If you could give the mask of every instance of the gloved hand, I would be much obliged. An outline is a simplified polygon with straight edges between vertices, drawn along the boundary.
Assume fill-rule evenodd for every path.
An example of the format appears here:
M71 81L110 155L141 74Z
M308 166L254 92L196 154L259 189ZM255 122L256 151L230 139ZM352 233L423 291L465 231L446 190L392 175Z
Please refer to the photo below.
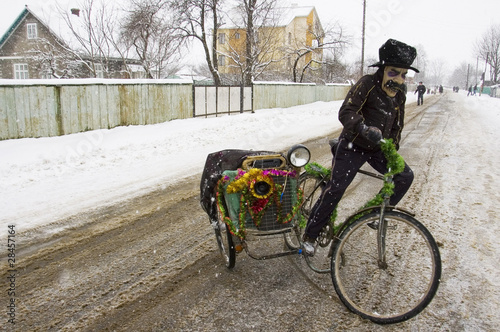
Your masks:
M378 144L383 137L380 129L376 127L372 126L367 126L363 124L362 123L360 132L362 136L366 138L372 142Z

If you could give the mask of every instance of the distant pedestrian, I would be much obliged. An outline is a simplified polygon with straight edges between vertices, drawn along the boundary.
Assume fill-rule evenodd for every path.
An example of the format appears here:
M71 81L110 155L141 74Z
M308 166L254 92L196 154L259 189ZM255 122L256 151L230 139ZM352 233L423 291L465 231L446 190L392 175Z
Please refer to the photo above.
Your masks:
M417 87L414 93L418 93L417 98L417 105L423 105L423 97L426 91L426 88L422 81L421 81Z
M472 86L469 86L468 91L468 92L467 96L472 95Z
M476 95L477 89L477 84L476 84L473 89L473 95Z

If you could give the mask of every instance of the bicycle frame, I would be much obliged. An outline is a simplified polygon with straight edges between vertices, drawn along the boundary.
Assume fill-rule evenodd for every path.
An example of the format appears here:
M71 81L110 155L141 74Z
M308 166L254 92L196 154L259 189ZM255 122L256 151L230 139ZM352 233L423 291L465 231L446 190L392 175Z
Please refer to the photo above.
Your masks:
M335 242L345 229L352 223L365 214L375 210L380 210L380 216L377 231L377 242L378 264L381 269L387 269L385 240L387 229L387 225L384 218L386 210L398 210L414 217L414 213L404 209L390 205L389 203L390 195L384 194L382 204L377 206L371 206L360 209L353 214L349 216L337 227L336 231L333 232L330 245L329 256L331 256ZM369 171L360 169L358 172L359 173L378 179L390 184L393 182L393 175L386 176ZM329 172L328 170L322 168L317 174L319 180L313 191L314 192L326 183ZM306 260L310 268L317 273L329 273L331 269L318 269L310 263L310 261L306 255ZM309 196L304 199L309 199Z
M390 195L384 194L384 199L380 208L380 212L379 225L377 234L378 266L382 269L387 269L385 238L386 238L387 226L384 216L385 212L385 209L389 204ZM389 176L383 180L392 185L393 180L393 176ZM390 168L389 171L390 173Z

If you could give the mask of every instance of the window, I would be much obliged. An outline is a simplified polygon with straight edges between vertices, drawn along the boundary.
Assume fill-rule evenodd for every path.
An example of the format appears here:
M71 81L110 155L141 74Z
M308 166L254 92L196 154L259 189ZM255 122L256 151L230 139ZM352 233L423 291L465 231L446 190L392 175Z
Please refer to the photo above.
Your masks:
M41 73L41 78L44 79L52 79L53 77L52 78L52 73L50 69L46 69L48 70L43 70Z
M225 66L225 56L223 55L219 55L218 58L218 62L219 66Z
M28 71L28 65L26 64L14 64L14 78L17 79L27 79L29 78Z
M235 39L240 39L240 33L236 32L235 35Z
M95 63L95 72L96 78L104 78L104 68L102 64L97 63L96 65Z
M28 23L27 26L27 38L30 39L36 39L37 37L37 24L35 23Z
M225 42L225 33L219 33L219 44L224 44Z

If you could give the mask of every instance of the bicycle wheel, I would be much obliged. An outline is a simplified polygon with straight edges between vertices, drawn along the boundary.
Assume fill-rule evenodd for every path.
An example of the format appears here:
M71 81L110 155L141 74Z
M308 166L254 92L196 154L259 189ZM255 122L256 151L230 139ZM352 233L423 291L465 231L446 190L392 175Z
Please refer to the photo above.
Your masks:
M232 234L230 233L229 229L223 220L219 210L217 216L217 220L216 224L214 228L218 246L226 267L231 270L235 266L236 254L234 243L232 238Z
M439 251L436 243L429 231L416 219L404 213L393 211L387 211L384 216L387 227L385 240L386 254L386 265L381 268L378 263L377 236L380 212L371 213L362 217L347 227L341 234L334 248L331 263L331 276L336 291L342 302L352 311L367 319L380 324L385 324L401 322L412 318L422 311L431 301L437 290L441 273L441 261Z
M321 194L324 187L324 183L322 178L319 178L311 174L307 173L302 173L299 178L299 186L302 190L304 195L304 201L301 207L301 211L303 216L308 219L312 209Z
M287 248L291 250L299 249L301 244L300 241L301 233L301 229L297 222L297 224L292 227L289 231L283 234L286 247Z

